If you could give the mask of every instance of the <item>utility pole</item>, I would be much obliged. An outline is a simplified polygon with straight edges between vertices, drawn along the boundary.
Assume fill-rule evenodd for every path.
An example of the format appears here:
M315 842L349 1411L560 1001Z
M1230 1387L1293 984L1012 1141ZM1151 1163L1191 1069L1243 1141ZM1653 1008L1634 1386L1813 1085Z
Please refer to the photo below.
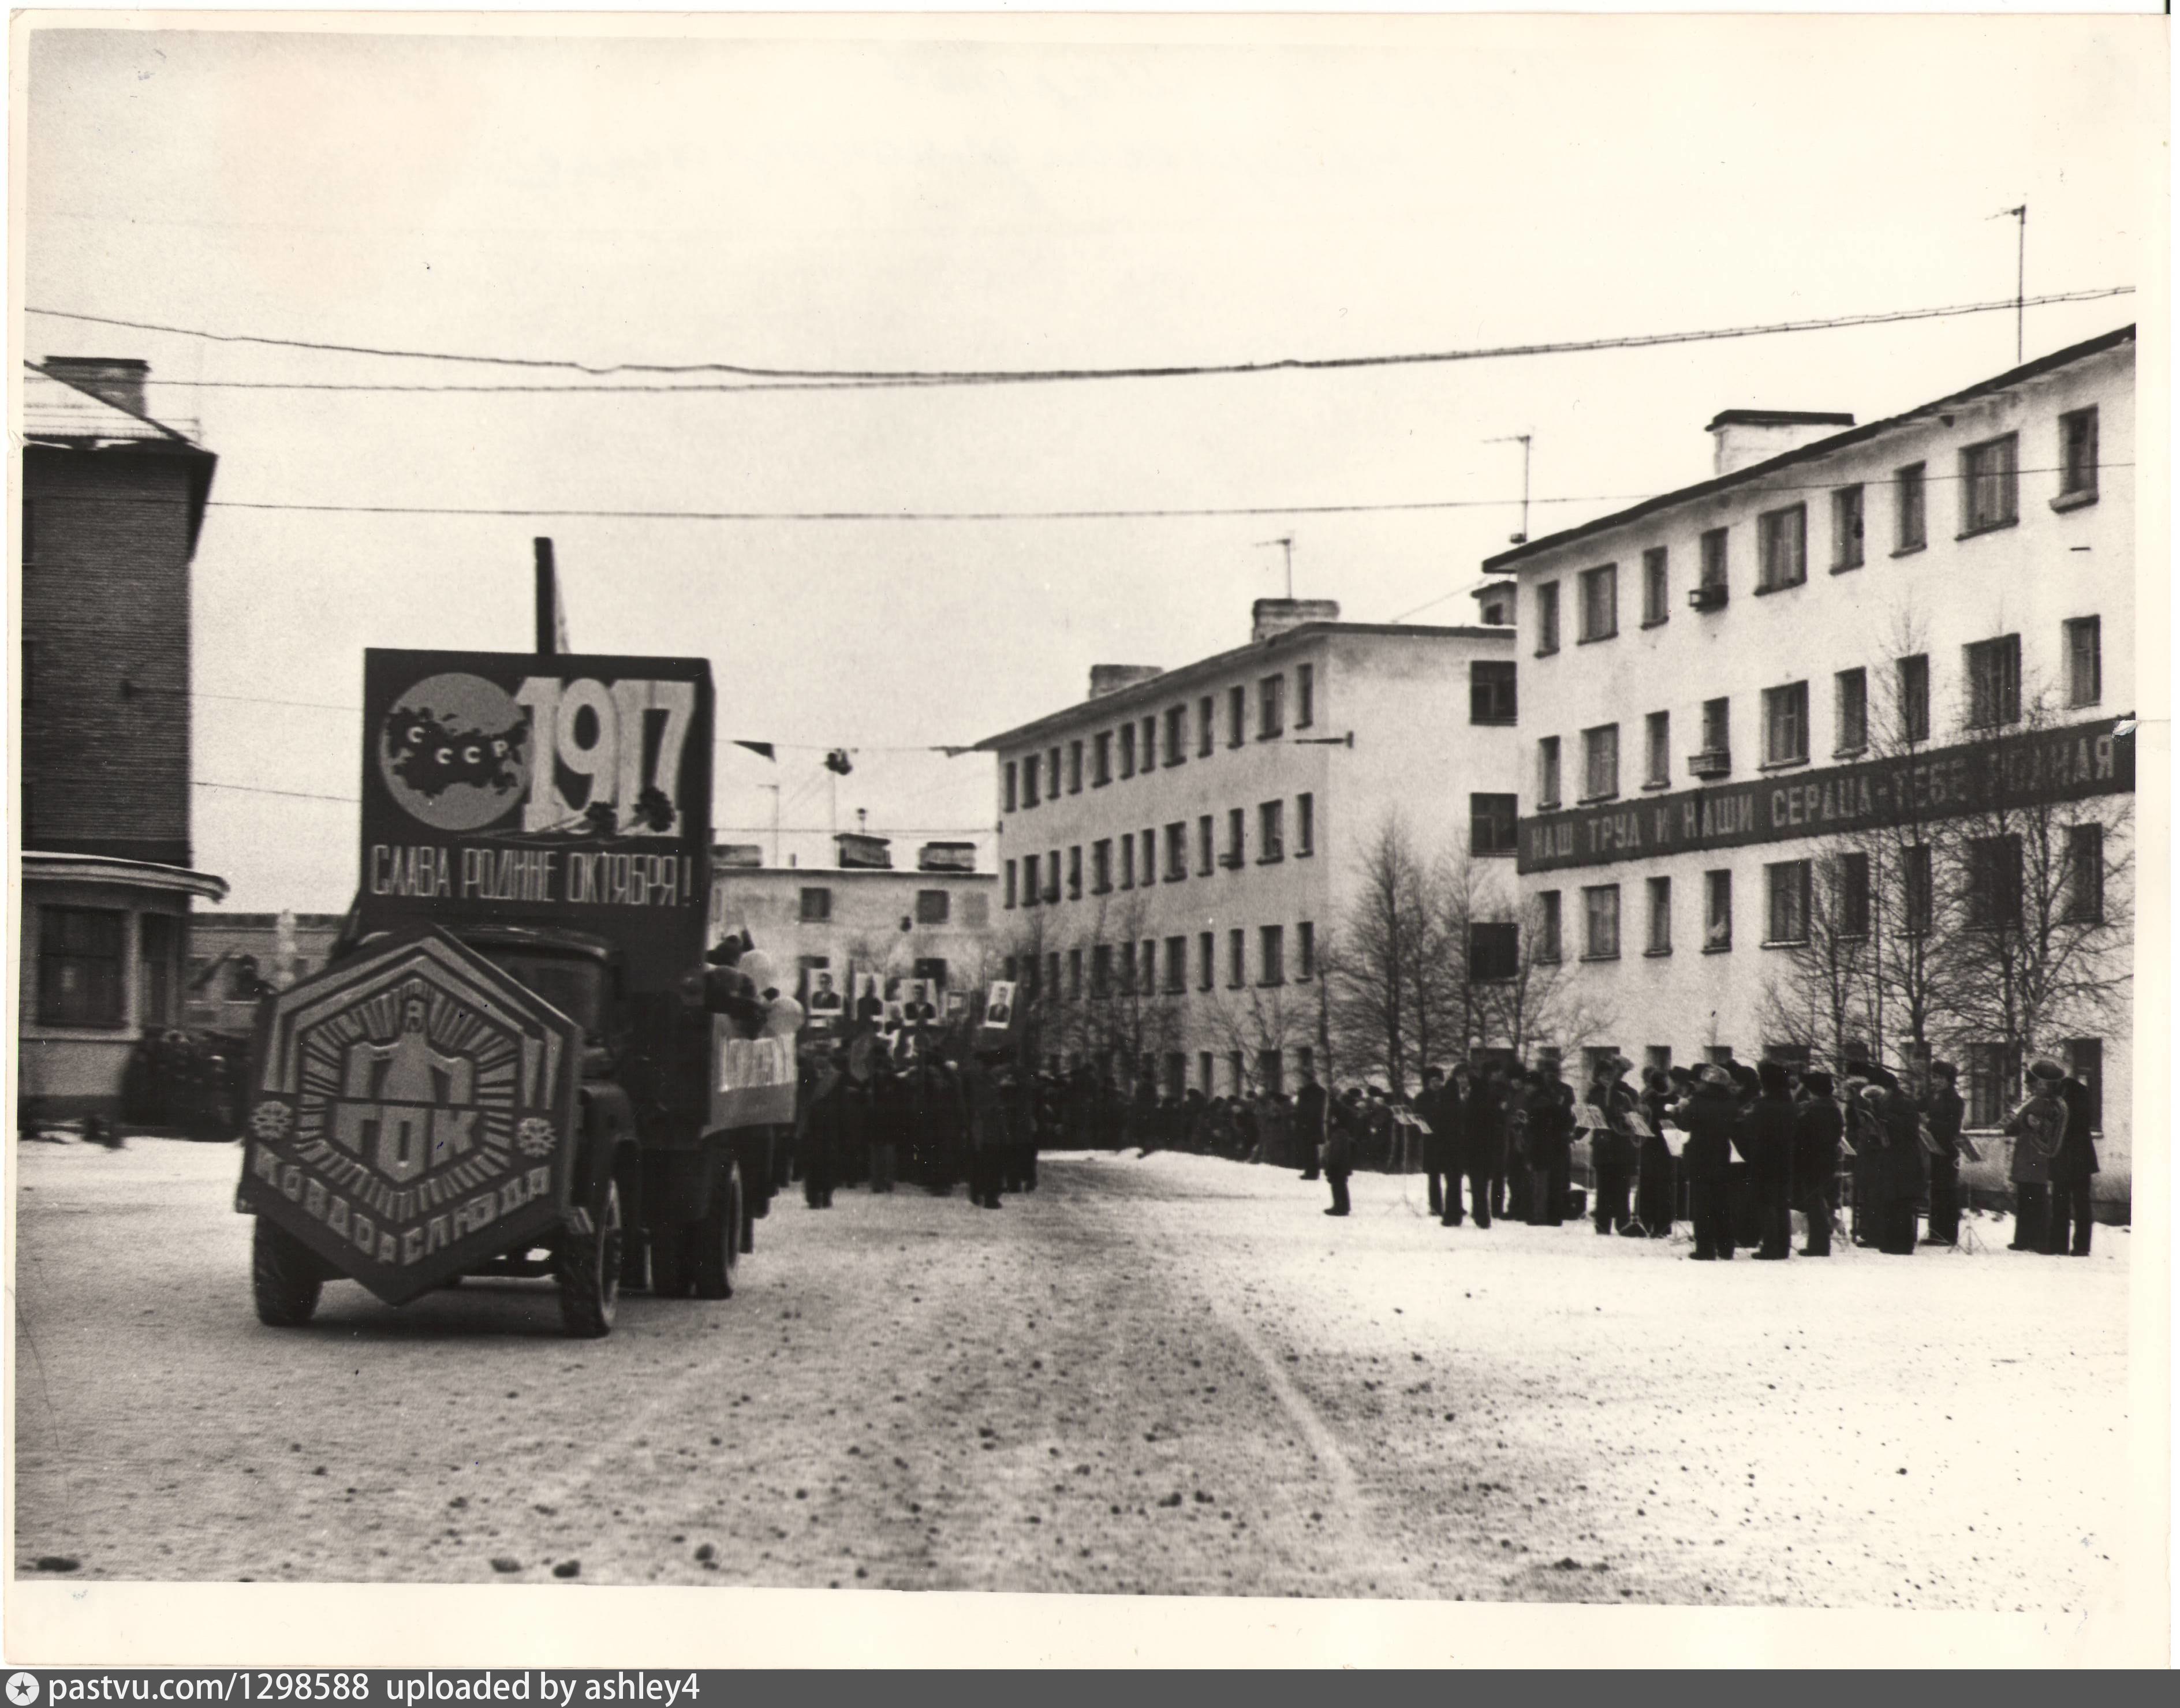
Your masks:
M2017 274L2017 366L2025 360L2025 237L2027 207L2025 203L1996 213L1990 218L2014 217L2018 220Z
M1517 442L1522 445L1523 455L1523 486L1520 531L1510 536L1510 543L1517 545L1526 543L1528 538L1530 498L1530 472L1532 435L1525 433L1490 439L1484 442Z
M1292 561L1295 536L1286 535L1274 540L1256 543L1263 548L1275 546L1283 547L1285 554L1285 597L1291 603L1293 598Z
M562 656L570 651L564 614L557 578L553 542L550 537L538 536L533 540L534 568L534 623L535 650L540 656Z

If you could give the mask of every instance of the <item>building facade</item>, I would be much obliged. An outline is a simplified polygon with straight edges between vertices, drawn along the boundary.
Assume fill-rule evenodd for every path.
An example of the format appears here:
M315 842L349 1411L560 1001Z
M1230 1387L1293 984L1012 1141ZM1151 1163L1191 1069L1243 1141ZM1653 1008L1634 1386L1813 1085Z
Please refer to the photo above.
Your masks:
M224 881L193 869L190 836L190 570L217 459L183 432L145 414L146 365L133 360L57 358L25 374L19 487L21 898L18 1116L27 1119L115 1112L129 1055L144 1035L183 1021L183 969L191 903L224 898Z
M2101 1107L2102 1198L2123 1202L2131 1175L2134 336L2130 327L2063 350L1894 418L1857 427L1849 415L1731 410L1714 421L1715 478L1495 556L1483 567L1495 585L1514 578L1524 672L1519 868L1532 953L1569 968L1594 1024L1588 1046L1656 1063L1764 1056L1832 1065L1862 1054L1898 1068L1933 1054L1958 1064L1972 1130L1993 1129L2018 1100L2023 1059L2045 1054L2072 1064ZM1972 1179L2002 1184L2007 1147L1990 1143Z
M325 968L344 921L344 915L322 913L234 913L216 911L195 913L190 920L184 1013L190 1025L231 1034L251 1031L260 997L267 990L283 990Z
M1257 601L1249 644L1175 670L1095 666L1087 700L979 744L999 759L999 911L1009 967L1038 1003L1042 1053L1055 1067L1085 1062L1175 1095L1189 1086L1217 1096L1292 1088L1321 1062L1329 1041L1329 1001L1320 965L1363 880L1367 849L1395 822L1423 856L1472 857L1484 883L1511 895L1515 825L1516 684L1510 629L1341 623L1332 601Z

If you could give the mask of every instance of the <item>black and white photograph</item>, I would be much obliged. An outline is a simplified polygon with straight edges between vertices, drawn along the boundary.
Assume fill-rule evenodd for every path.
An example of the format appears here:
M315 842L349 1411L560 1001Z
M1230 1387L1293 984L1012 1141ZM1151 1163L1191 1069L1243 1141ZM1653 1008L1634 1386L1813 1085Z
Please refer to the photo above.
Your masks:
M2170 1464L2170 20L2139 16L296 14L19 14L11 22L14 1139L8 1151L7 1659L307 1664L630 1664L654 1641L706 1665L2167 1665Z

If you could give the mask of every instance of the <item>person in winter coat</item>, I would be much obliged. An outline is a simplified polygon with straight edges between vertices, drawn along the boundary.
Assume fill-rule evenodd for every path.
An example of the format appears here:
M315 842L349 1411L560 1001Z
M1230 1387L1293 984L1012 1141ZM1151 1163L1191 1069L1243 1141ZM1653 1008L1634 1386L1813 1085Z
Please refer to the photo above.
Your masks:
M1503 1200L1495 1184L1493 1213L1515 1222L1527 1222L1531 1167L1532 1118L1536 1100L1533 1076L1517 1067L1509 1074L1502 1118L1506 1141Z
M803 1107L798 1139L802 1163L806 1201L811 1209L830 1209L840 1162L851 1139L851 1102L846 1048L834 1049L819 1068L813 1092Z
M907 1094L901 1077L895 1069L883 1046L873 1039L867 1057L869 1083L870 1189L873 1194L891 1194L895 1189L901 1145L908 1118Z
M981 1055L972 1054L960 1068L960 1084L968 1153L968 1171L972 1200L978 1208L1000 1209L1001 1179L1005 1151L1011 1140L1009 1106L1013 1090L1011 1068L1003 1065L995 1067Z
M2048 1232L2052 1163L2064 1142L2067 1123L2065 1107L2059 1090L2065 1074L2056 1063L2040 1057L2029 1067L2026 1083L2029 1095L2003 1124L2003 1130L2016 1138L2009 1171L2016 1197L2015 1233L2009 1250L2037 1252L2043 1250Z
M1318 1178L1321 1148L1327 1136L1327 1095L1312 1071L1305 1070L1302 1086L1296 1095L1292 1137L1302 1156L1302 1179L1312 1182Z
M1478 1228L1491 1227L1495 1193L1506 1168L1505 1085L1497 1063L1487 1063L1473 1082L1464 1103L1464 1162L1470 1184L1470 1209ZM1461 1225L1462 1215L1456 1197L1449 1205L1447 1218L1455 1226Z
M1786 1260L1791 1249L1791 1197L1797 1118L1786 1068L1776 1061L1766 1060L1759 1064L1759 1096L1742 1117L1737 1141L1749 1164L1750 1189L1755 1200L1760 1237L1755 1257L1762 1260Z
M2070 1075L2060 1081L2060 1096L2067 1114L2062 1143L2051 1164L2051 1207L2043 1251L2047 1255L2090 1255L2092 1234L2091 1178L2100 1170L2091 1134L2092 1111L2089 1089L2082 1080ZM2067 1238L2071 1227L2071 1249Z
M1626 1117L1636 1107L1633 1094L1624 1084L1624 1076L1633 1065L1626 1057L1615 1055L1602 1060L1588 1088L1587 1101L1605 1119L1605 1126L1591 1131L1592 1163L1597 1193L1593 1226L1599 1235L1630 1232L1629 1189L1636 1152Z
M1957 1244L1959 1220L1959 1137L1964 1120L1964 1104L1956 1088L1957 1072L1953 1063L1945 1061L1931 1062L1923 1107L1925 1123L1938 1150L1930 1159L1930 1199L1928 1238L1932 1244L1952 1245Z
M1653 1067L1644 1072L1644 1090L1637 1101L1651 1132L1639 1141L1634 1221L1650 1238L1661 1239L1670 1237L1675 1216L1676 1186L1674 1159L1663 1136L1668 1110L1675 1100L1665 1070Z
M1429 1212L1445 1218L1446 1195L1457 1195L1461 1189L1456 1151L1459 1112L1458 1095L1449 1091L1442 1070L1434 1066L1423 1069L1422 1090L1414 1102L1415 1112L1425 1126L1422 1143L1422 1162L1426 1178Z
M1695 1089L1680 1107L1676 1122L1689 1134L1682 1155L1682 1170L1688 1183L1695 1247L1691 1260L1730 1260L1735 1256L1727 1184L1733 1150L1733 1135L1741 1117L1741 1103L1730 1074L1717 1063L1706 1063L1698 1070Z
M1344 1217L1351 1212L1347 1184L1366 1130L1359 1093L1351 1089L1342 1099L1328 1101L1325 1134L1321 1152L1321 1167L1330 1188L1331 1203L1324 1214Z
M1793 1200L1803 1209L1809 1227L1802 1255L1829 1257L1843 1123L1841 1113L1834 1096L1834 1080L1827 1072L1814 1071L1803 1076L1803 1087L1808 1095L1797 1112L1793 1139Z
M1574 1103L1572 1088L1559 1077L1555 1063L1548 1058L1538 1069L1536 1093L1529 1112L1530 1192L1528 1202L1530 1226L1563 1226L1571 1182L1571 1147L1573 1137Z
M1862 1099L1875 1111L1879 1156L1874 1176L1877 1195L1877 1249L1890 1255L1913 1255L1916 1247L1917 1204L1923 1189L1923 1148L1920 1137L1920 1111L1913 1099L1897 1087L1874 1084L1864 1088Z

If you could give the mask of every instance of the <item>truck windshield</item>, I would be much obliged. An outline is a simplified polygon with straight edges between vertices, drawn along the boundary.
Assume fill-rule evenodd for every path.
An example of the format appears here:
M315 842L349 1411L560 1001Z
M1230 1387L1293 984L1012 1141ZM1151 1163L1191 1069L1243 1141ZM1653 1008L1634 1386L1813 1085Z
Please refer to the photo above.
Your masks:
M551 955L494 947L487 952L489 958L504 971L580 1024L588 1036L597 1037L603 1035L607 1000L605 967L586 958Z

